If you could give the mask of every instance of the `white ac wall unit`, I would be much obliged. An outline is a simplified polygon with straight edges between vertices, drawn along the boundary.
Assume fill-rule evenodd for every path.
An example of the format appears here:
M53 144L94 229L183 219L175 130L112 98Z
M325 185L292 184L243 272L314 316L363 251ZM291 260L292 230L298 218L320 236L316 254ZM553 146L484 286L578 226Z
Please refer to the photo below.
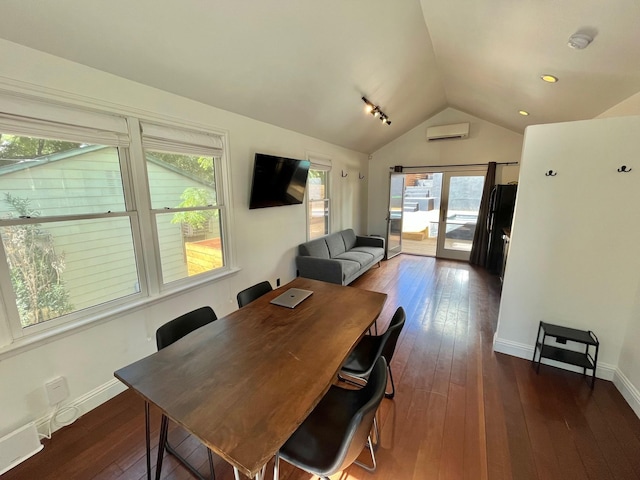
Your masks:
M428 141L444 140L449 139L460 139L468 137L469 133L469 123L461 123L459 124L444 125L428 127L426 135Z

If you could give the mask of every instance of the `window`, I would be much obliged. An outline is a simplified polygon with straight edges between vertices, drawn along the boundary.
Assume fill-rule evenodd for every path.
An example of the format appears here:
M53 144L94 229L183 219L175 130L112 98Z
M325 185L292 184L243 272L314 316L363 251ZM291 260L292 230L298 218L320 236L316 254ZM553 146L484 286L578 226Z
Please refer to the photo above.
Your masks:
M229 269L224 247L225 214L221 183L222 140L220 136L153 125L140 124L137 120L80 111L70 117L69 109L25 103L18 105L43 114L40 120L25 119L26 115L0 114L0 288L4 309L1 313L14 339L71 322L91 320L114 309L160 294L171 285L186 286L194 283L193 277L206 278ZM135 145L143 144L144 150L134 151L129 144L130 138L139 135Z
M330 166L316 163L312 159L312 164L309 171L307 187L308 191L308 239L314 239L326 235L330 233L330 211L329 188Z
M153 221L158 241L161 269L162 283L166 284L195 275L220 269L225 266L222 231L223 205L218 201L219 197L216 186L216 170L219 165L222 151L220 138L184 132L174 129L143 123L142 128Z
M136 221L135 212L127 211L120 164L122 151L116 146L90 144L2 133L0 147L0 219L0 233L14 299L21 328L29 327L140 292L139 276L135 258L132 226Z

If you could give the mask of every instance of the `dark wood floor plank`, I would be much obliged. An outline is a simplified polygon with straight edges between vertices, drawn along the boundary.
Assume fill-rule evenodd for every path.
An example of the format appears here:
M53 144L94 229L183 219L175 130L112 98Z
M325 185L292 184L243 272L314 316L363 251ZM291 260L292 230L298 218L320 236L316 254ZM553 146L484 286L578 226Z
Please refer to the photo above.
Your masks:
M549 433L549 441L557 459L557 467L556 478L565 479L580 479L589 478L587 471L573 437L573 432L569 429L566 419L565 410L577 408L572 397L556 394L557 388L557 383L566 381L567 372L555 371L565 375L540 375L532 368L530 363L521 362L521 373L526 376L531 385L530 395L536 396L540 406L540 416L545 415L541 421L545 423Z
M518 390L516 375L513 368L513 358L497 353L496 360L498 375L498 381L502 403L504 407L504 415L507 431L507 437L511 459L510 463L514 479L521 480L542 478L538 476L535 464L534 453L529 437L526 421Z
M605 382L597 381L597 388L593 390L592 397L599 409L602 417L601 420L605 422L616 439L619 446L635 475L640 479L640 420L627 405L623 398L611 382Z
M467 360L465 420L463 471L463 477L467 480L487 480L488 476L486 444L486 432L484 402L481 349L479 343L479 333L472 326L470 321L469 330Z
M377 472L369 474L356 465L334 476L332 480L395 480L462 479L473 480L640 479L640 421L611 382L598 380L593 392L579 375L544 365L537 375L528 361L496 353L492 350L500 299L500 285L497 278L465 263L401 255L368 272L353 283L353 287L388 293L388 299L378 321L379 334L385 330L397 306L404 306L408 316L392 362L396 391L395 400L383 400L378 413L381 430ZM142 480L146 479L143 402L135 393L125 392L55 433L42 452L2 476L2 480ZM208 468L206 450L201 443L174 425L170 426L170 437L204 474ZM164 457L163 480L188 480L194 478L172 456ZM312 476L283 462L280 480L316 480ZM214 455L217 480L233 480L233 470L226 462ZM155 461L160 415L152 408L152 457ZM267 479L271 477L272 466L269 462Z
M439 473L439 478L445 480L452 479L461 479L464 475L465 439L466 395L465 387L452 382L450 386L444 425L442 445L442 454L440 458Z
M565 478L561 471L557 454L557 450L554 444L549 423L561 415L550 402L545 402L547 395L536 388L535 379L531 377L536 374L527 362L514 362L513 366L516 371L517 384L524 415L532 448L534 452L534 459L539 477L551 480Z

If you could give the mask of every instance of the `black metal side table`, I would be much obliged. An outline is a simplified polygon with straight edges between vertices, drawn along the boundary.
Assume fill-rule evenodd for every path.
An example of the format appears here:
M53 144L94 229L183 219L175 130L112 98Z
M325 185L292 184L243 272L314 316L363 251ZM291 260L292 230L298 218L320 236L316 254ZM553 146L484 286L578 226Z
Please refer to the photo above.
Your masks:
M583 368L583 375L586 376L586 369L592 370L591 381L591 388L594 389L599 345L599 341L595 334L590 330L582 330L565 327L540 321L540 323L532 360L532 366L537 366L537 371L539 374L541 359L546 358L560 362L577 366ZM553 337L557 343L564 344L568 341L576 342L585 346L584 352L576 351L548 344L545 341L547 337ZM591 355L590 348L595 347L594 355ZM536 353L539 352L538 359L536 362Z

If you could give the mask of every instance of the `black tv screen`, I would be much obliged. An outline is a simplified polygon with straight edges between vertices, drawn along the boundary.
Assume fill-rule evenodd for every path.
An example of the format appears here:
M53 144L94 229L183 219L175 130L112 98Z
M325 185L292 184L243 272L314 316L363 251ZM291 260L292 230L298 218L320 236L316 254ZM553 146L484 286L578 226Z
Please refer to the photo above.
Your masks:
M299 204L303 202L310 162L306 160L299 160L257 153L255 155L253 176L249 208L253 209L287 205Z

